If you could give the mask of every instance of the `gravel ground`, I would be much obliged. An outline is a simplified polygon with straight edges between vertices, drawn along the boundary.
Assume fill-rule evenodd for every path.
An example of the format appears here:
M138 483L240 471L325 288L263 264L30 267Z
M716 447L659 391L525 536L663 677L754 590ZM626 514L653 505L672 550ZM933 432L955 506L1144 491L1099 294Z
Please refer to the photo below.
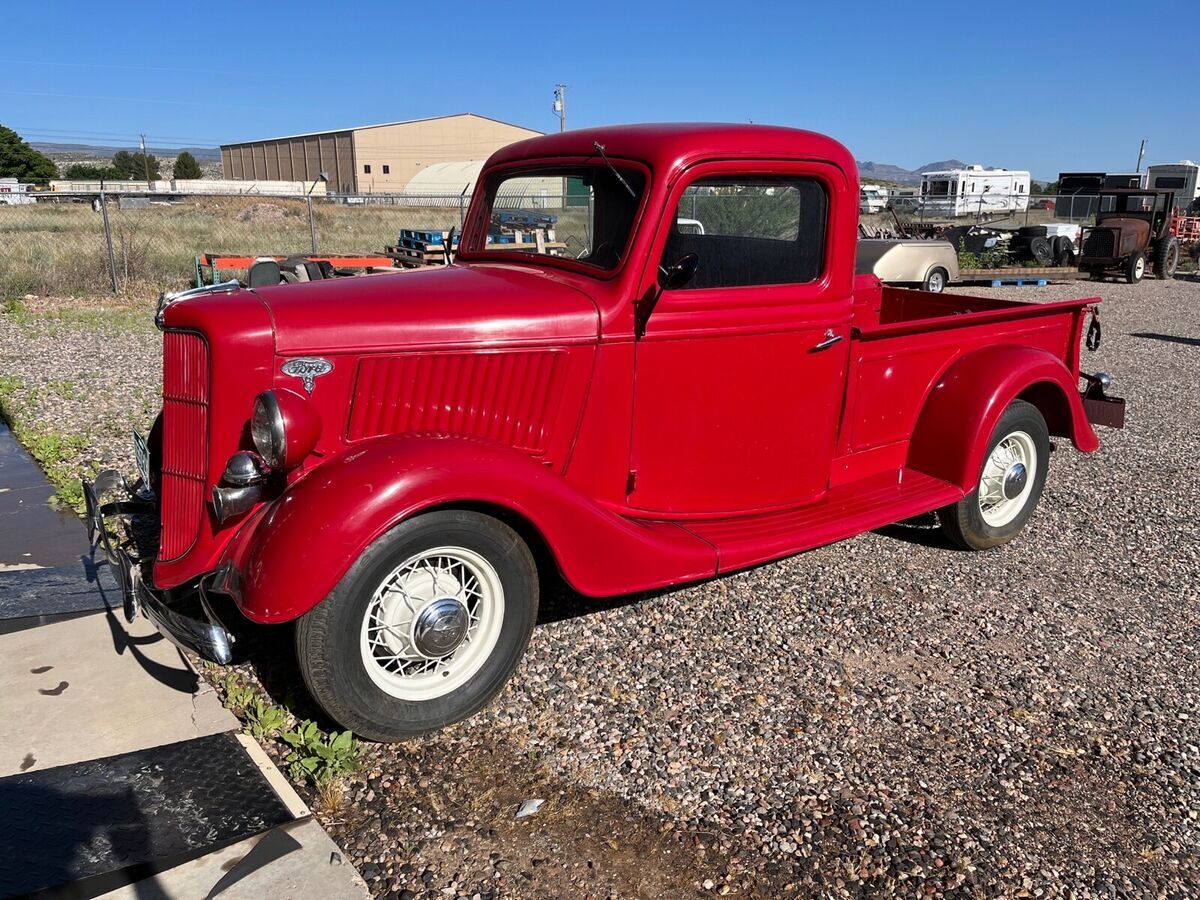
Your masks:
M544 603L543 620L512 683L490 707L467 723L401 746L371 748L341 810L322 817L380 896L680 896L684 895L1156 897L1200 894L1200 652L1198 648L1200 459L1200 284L1180 279L1171 284L1074 284L979 292L1038 301L1102 294L1105 343L1084 367L1114 373L1114 391L1131 403L1124 431L1102 431L1102 451L1085 457L1060 440L1038 513L1015 544L982 554L954 551L923 524L896 526L784 561L681 590L597 604L558 589ZM88 430L109 415L136 417L157 364L154 336L0 319L0 362L48 405L43 415ZM101 410L53 395L54 379L93 377L97 366L84 358L97 346L123 361ZM247 666L273 696L308 714L282 639ZM535 817L514 820L516 804L530 796L547 800ZM120 457L123 448L102 431L94 458Z

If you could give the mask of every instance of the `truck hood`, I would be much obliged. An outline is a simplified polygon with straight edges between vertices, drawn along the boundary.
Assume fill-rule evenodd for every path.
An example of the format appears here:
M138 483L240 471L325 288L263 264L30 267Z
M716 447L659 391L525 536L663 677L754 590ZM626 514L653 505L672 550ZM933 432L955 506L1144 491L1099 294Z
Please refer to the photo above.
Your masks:
M374 351L400 347L465 344L474 345L594 341L598 338L599 317L596 305L585 293L545 270L527 266L480 264L451 266L253 289L272 314L277 354L290 354Z

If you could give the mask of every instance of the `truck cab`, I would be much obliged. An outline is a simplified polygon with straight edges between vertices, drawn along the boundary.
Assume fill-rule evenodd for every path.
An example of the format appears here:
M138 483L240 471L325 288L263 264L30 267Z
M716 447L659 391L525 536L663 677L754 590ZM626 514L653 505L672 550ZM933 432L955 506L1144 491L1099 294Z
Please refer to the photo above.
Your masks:
M258 624L295 621L296 652L307 686L332 718L365 737L395 741L471 715L494 696L517 665L535 622L540 585L553 576L585 596L599 597L682 584L786 556L933 510L950 540L977 551L1014 540L1041 497L1053 435L1088 453L1100 447L1091 422L1120 424L1124 402L1105 396L1106 377L1081 374L1079 344L1098 298L1036 304L893 289L854 273L859 190L854 158L839 142L811 132L760 126L675 124L593 129L534 138L496 152L480 175L453 265L398 274L249 289L232 284L163 299L164 404L132 482L113 472L85 485L94 533L125 578L128 613L145 612L171 640L210 659L229 661L232 637L216 614L222 603ZM138 515L159 525L158 549L141 553L111 520ZM516 218L545 228L536 239L507 240L503 229Z

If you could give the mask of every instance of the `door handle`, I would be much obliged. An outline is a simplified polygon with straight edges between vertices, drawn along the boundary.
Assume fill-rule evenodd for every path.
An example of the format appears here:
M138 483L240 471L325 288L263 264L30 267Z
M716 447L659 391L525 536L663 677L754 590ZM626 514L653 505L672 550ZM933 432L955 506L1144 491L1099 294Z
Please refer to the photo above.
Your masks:
M828 329L825 333L824 339L812 347L810 352L818 352L829 348L839 343L844 339L842 335L835 334L832 329Z

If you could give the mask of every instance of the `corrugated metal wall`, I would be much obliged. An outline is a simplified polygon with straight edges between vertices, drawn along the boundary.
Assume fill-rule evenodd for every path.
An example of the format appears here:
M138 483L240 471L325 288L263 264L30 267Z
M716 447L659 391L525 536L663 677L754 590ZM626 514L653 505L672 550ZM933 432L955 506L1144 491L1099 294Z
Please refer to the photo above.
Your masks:
M247 180L291 180L311 182L317 179L321 170L329 174L328 191L351 192L355 190L354 169L354 153L352 132L346 131L283 139L221 146L224 177L228 179Z

